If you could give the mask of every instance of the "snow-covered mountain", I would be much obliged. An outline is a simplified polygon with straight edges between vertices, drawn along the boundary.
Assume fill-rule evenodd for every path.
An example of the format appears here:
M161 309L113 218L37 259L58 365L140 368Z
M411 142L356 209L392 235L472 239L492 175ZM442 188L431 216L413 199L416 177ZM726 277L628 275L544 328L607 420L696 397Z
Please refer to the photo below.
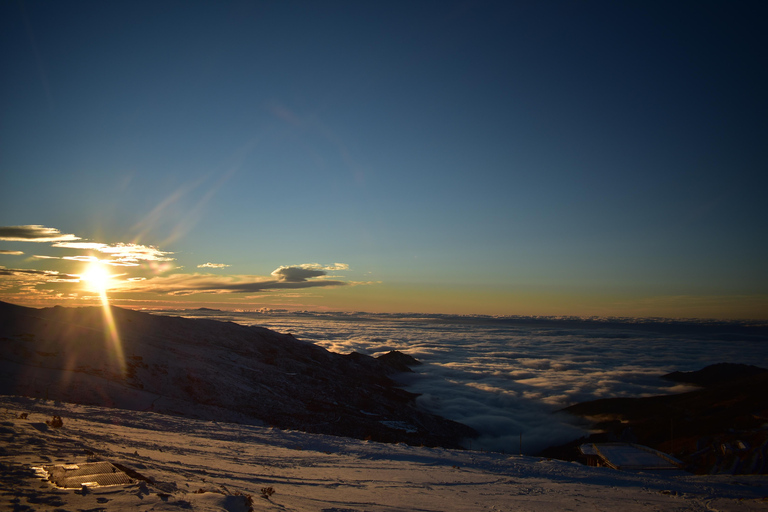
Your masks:
M18 395L139 411L149 411L210 420L263 425L372 440L432 446L458 447L463 439L474 435L473 429L420 410L415 404L414 395L396 387L388 375L407 369L408 356L392 353L377 359L357 353L340 355L287 335L257 327L248 327L228 322L160 316L113 307L106 310L101 307L32 309L0 302L0 394Z

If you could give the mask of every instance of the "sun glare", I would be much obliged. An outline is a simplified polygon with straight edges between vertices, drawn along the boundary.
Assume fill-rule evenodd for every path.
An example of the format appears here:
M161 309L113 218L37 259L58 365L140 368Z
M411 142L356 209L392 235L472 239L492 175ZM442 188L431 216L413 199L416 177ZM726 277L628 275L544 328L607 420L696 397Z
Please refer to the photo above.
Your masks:
M121 370L124 373L126 369L125 360L122 347L122 342L112 312L107 294L107 290L111 287L111 279L116 276L111 275L108 271L101 263L95 262L91 262L85 272L81 275L81 279L85 284L86 290L99 293L104 318L105 340L110 344L112 351Z
M94 292L101 294L105 293L109 286L111 276L101 263L91 263L85 272L81 276L82 281L84 282L88 290Z

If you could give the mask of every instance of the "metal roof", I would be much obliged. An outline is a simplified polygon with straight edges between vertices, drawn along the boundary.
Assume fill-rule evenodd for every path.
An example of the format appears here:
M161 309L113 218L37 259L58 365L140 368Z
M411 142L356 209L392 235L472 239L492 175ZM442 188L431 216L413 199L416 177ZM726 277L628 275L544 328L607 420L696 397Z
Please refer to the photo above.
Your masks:
M127 474L126 474L108 462L104 461L102 462L43 466L43 469L49 474L48 479L58 487L67 488L80 488L83 486L101 486L124 485L135 483Z

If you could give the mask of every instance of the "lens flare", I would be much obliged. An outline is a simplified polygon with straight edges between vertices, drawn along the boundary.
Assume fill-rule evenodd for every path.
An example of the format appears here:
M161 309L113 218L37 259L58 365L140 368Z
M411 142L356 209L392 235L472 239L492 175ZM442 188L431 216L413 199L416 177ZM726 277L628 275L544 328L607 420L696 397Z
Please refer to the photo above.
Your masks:
M115 357L121 372L124 376L126 368L122 344L109 301L107 293L111 286L113 277L105 267L100 262L92 262L81 276L81 280L85 283L86 290L99 293L104 320L105 340L111 348L110 353Z

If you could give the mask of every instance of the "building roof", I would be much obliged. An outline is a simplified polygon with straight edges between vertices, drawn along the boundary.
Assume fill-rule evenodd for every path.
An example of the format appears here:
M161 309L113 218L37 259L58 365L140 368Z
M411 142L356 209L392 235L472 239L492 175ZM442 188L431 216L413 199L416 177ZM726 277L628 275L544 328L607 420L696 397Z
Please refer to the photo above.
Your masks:
M626 470L674 470L679 469L683 466L682 462L667 454L651 448L631 443L589 443L580 446L580 451L585 455L599 457L604 464L615 469Z

